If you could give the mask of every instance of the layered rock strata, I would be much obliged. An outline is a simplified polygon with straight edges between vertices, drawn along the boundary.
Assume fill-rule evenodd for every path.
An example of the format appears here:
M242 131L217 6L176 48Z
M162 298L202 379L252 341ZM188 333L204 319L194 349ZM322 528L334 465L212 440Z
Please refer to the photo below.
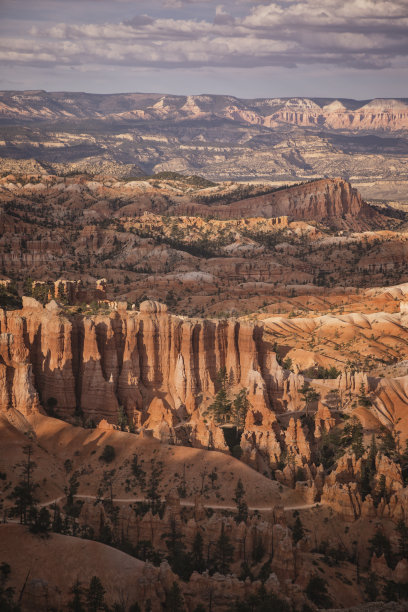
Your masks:
M2 410L12 406L27 414L39 399L45 407L49 398L55 398L58 412L62 417L72 417L78 411L97 422L104 419L115 424L120 404L124 407L129 417L139 419L142 411L148 425L164 419L172 427L215 395L217 372L224 366L234 387L247 387L251 406L250 419L262 426L263 421L272 417L271 408L283 405L280 390L285 374L277 363L275 354L264 340L262 327L235 321L191 320L170 315L165 305L154 302L143 302L139 311L115 310L108 315L82 316L66 316L54 301L44 308L32 298L25 298L23 311L2 311L0 322L4 364L13 369L2 389ZM14 399L21 396L18 368L26 372L25 393L33 396L32 402Z

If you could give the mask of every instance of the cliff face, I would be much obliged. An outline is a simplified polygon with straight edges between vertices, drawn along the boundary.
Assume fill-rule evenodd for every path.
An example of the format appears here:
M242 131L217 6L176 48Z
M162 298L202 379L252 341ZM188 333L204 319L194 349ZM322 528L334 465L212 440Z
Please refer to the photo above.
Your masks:
M240 443L244 461L263 472L277 465L283 452L290 453L297 467L310 464L313 444L336 423L326 402L334 388L342 395L358 396L362 383L371 395L372 409L370 414L358 413L363 425L369 418L377 428L382 423L399 422L404 440L408 431L406 408L408 404L407 377L396 379L374 379L360 373L340 375L336 380L309 380L310 384L316 387L324 403L318 407L314 426L310 430L294 417L285 424L285 413L297 414L304 406L300 390L305 381L304 376L282 369L262 324L255 325L234 320L221 321L189 319L168 314L166 305L151 301L142 302L139 311L116 310L107 315L69 316L53 301L44 308L32 298L24 298L22 311L0 311L0 409L11 419L45 409L49 412L50 398L56 399L56 413L63 418L70 419L82 414L85 421L117 423L120 405L124 407L129 421L164 442L171 441L190 446L228 451L227 440L222 429L202 414L217 392L217 372L226 367L232 395L245 387L248 393L249 407ZM284 483L294 483L294 473L288 469L279 476Z
M391 131L404 130L408 128L408 107L404 102L395 100L374 100L356 109L346 108L340 101L334 101L322 107L317 104L312 104L311 108L301 102L297 105L288 101L282 109L270 115L262 117L262 124L268 127L276 127L283 123L306 127L325 127L334 130L373 131Z
M11 91L0 92L0 116L8 119L33 121L65 119L68 114L74 121L87 118L118 123L136 119L140 121L164 120L203 119L213 116L238 122L275 128L284 123L304 127L329 128L333 130L349 130L358 131L369 130L394 131L408 129L408 106L405 100L395 99L378 99L362 102L351 100L325 100L295 97L291 98L241 99L228 96L199 95L195 96L180 96L161 94L117 94L109 96L109 100L104 96L95 97L90 94L70 92L69 97L63 93L39 91L34 94L30 91L19 92L18 98Z
M195 411L199 404L214 395L217 372L224 365L234 385L247 387L255 409L260 413L270 408L272 398L277 392L277 382L282 373L274 354L269 351L262 337L262 328L233 321L188 320L170 315L164 305L153 302L142 303L140 312L116 311L107 316L67 318L53 302L44 308L33 299L25 299L23 311L2 312L0 322L3 362L1 408L5 410L12 406L27 414L40 402L34 389L45 406L50 397L57 399L57 411L63 416L73 416L76 409L81 409L86 417L98 421L104 418L116 423L119 405L123 405L129 415L139 422L143 411L147 411L148 418L154 410L160 420L168 410L173 416L173 422ZM19 395L21 371L25 377L24 396Z
M213 205L209 207L192 204L178 207L178 211L182 210L183 214L197 214L204 215L210 211L212 215L226 219L253 216L269 218L273 217L286 216L293 220L316 220L320 221L343 218L347 218L351 221L357 217L363 220L373 218L376 214L374 210L363 202L360 193L346 181L340 178L324 179L293 187L273 193L241 200L228 205Z
M34 384L34 378L29 356L29 352L24 339L24 318L17 315L8 320L5 311L0 311L0 404L1 410L17 409L24 414L28 415L39 410L39 399Z

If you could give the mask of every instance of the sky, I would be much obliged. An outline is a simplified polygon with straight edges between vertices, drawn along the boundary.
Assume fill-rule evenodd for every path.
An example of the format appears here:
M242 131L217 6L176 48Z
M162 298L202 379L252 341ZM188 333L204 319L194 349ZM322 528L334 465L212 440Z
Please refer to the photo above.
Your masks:
M176 94L228 94L244 98L298 96L367 99L377 97L408 97L408 0L241 0L207 1L187 0L0 0L0 90L44 89L51 91L84 91L98 93L131 92L152 92Z

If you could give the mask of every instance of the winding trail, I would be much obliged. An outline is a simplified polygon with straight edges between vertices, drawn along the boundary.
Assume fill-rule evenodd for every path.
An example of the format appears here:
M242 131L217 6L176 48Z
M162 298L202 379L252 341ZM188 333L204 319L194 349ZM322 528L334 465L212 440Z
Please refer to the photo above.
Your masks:
M288 506L283 506L283 510L287 511L309 509L319 506L319 503L313 503L311 504L300 504ZM132 498L113 498L113 503L138 503L145 502L148 500L143 497L134 497ZM236 506L227 505L203 504L204 508L207 508L215 510L236 510ZM52 500L39 504L40 507L47 507L65 499L65 496L61 496ZM249 506L248 511L271 511L273 507L269 506ZM97 496L80 494L76 494L73 498L88 500L94 500L98 499ZM191 501L180 500L180 505L186 507L194 507L195 503Z

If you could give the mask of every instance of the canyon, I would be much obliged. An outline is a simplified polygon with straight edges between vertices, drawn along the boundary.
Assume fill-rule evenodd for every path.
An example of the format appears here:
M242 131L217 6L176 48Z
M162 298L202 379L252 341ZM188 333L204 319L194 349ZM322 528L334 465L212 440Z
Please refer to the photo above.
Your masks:
M229 96L176 96L164 94L129 94L95 95L76 92L2 91L0 97L0 171L14 174L19 166L25 173L33 174L39 171L57 174L83 173L109 175L118 178L131 178L166 171L176 171L185 174L203 174L211 180L268 181L279 184L325 177L341 176L358 188L366 199L392 200L406 204L408 104L406 99L347 100L300 98L240 99Z
M363 610L405 610L408 584L408 317L407 218L403 203L366 198L343 173L290 180L221 180L217 172L200 176L194 171L147 167L134 160L97 159L78 165L17 153L1 161L0 194L0 566L0 604L14 602L22 610L67 610L86 603L99 579L107 609L126 612L171 610L236 612L267 609L294 612L323 609ZM365 132L399 132L393 141L405 138L405 101L367 102L360 106L351 101L247 101L203 99L157 97L81 98L27 91L19 97L3 95L1 130L8 130L20 112L27 139L47 121L75 120L106 122L108 133L112 122L162 122L209 121L209 113L246 129L296 129ZM64 573L57 575L54 564L64 564Z
M33 469L42 483L38 502L42 508L53 508L67 497L67 478L75 478L75 497L80 513L76 529L86 529L86 554L93 554L88 533L98 533L101 523L110 526L113 539L121 537L136 545L148 531L151 544L164 555L163 539L174 524L190 548L199 529L206 547L217 541L220 525L234 542L242 541L256 559L259 533L264 541L260 559L270 555L267 589L287 598L295 607L306 603L300 587L314 576L312 560L319 564L326 537L333 547L341 544L346 559L333 573L328 565L323 574L331 592L344 607L362 600L352 562L354 539L359 543L361 571L367 566L384 581L405 582L407 570L403 558L394 569L369 553L371 540L380 527L392 536L393 525L406 518L408 510L404 474L398 460L386 449L386 431L396 432L402 449L408 436L406 377L374 376L346 362L328 380L309 364L327 364L317 346L305 364L306 350L285 351L294 331L321 344L330 338L323 322L351 338L362 325L375 332L376 318L384 340L397 336L406 351L408 346L407 285L370 292L386 307L397 302L398 312L324 317L239 319L219 321L172 316L164 304L146 300L134 311L121 302L108 314L83 315L51 300L44 306L32 297L24 297L22 310L1 311L0 324L1 437L2 448L0 468L7 473L2 500L6 524L1 526L3 555L13 546L35 546L8 518L10 503L6 492L17 478L28 436L36 465ZM130 588L126 572L115 588L109 587L109 597L118 597L120 584L138 600L148 596L155 610L159 610L178 574L163 560L159 566L114 557L120 553L109 553L106 546L98 552L105 565L91 568L110 584L117 563L132 564L132 575L138 577ZM256 593L259 583L219 574L194 573L181 586L185 604L191 608L205 601L210 588L216 609L228 610L239 592L243 598ZM226 371L226 391L231 396L244 388L249 405L239 436L226 435L237 431L206 416L209 406L220 391L219 371ZM158 461L164 471L158 492L165 501L164 516L152 509L140 514L137 508L147 493L128 462L131 455L139 457L139 468L147 477ZM47 587L36 591L34 576L23 599L26 609L44 605L45 597L64 602L68 596L66 585L56 584L44 560L33 575L47 576ZM320 454L329 438L335 450L334 432L348 432L348 420L353 428L361 427L361 451L346 445L332 467ZM243 484L251 519L234 520L233 490L238 480ZM58 550L76 550L77 544L63 541L73 535L52 535L49 545L42 544L38 555L60 554ZM371 494L362 492L363 474L369 464L373 434L378 443ZM324 531L334 515L344 531L354 530L353 540ZM294 519L300 512L307 534L298 542L293 539ZM101 459L107 445L117 449L108 473ZM6 553L17 571L16 586L24 579L25 564ZM308 409L303 400L305 385L318 393ZM231 563L238 570L245 552L237 545ZM116 472L109 494L96 491ZM338 338L338 349L345 359L350 349ZM74 567L67 570L74 582ZM125 413L126 425L119 423Z

